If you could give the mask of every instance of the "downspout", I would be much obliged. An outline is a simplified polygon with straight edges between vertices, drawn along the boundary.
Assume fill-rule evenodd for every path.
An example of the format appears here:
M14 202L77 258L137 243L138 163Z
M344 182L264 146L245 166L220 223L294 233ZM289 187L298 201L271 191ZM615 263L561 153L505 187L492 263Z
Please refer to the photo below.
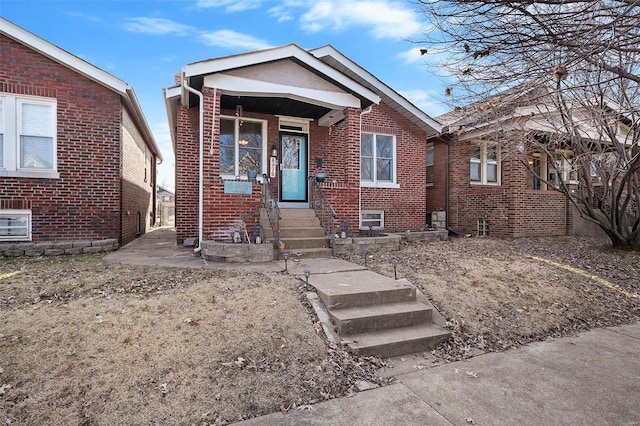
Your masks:
M360 176L361 171L361 167L359 167L358 181L359 195L358 218L358 228L360 227L361 213L362 197L361 174ZM359 117L360 135L360 141L362 137L362 116L371 112L372 110L372 105L370 105L361 112ZM361 144L359 144L360 150L361 148ZM360 160L361 162L361 157Z
M203 143L204 131L203 133L204 117L204 103L203 94L190 86L186 82L186 77L183 69L181 75L182 88L198 96L199 98L199 194L198 217L198 245L193 251L197 253L202 250L201 243L203 239Z

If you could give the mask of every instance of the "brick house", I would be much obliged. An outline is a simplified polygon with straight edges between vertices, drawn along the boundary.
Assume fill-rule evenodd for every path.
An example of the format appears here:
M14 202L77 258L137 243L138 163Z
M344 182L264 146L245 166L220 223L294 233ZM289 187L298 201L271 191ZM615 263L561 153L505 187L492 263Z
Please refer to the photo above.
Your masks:
M0 183L0 246L16 255L26 248L30 254L54 254L99 251L100 242L108 241L110 249L129 242L144 232L154 222L156 165L162 158L133 90L127 83L0 17Z
M324 227L328 236L341 229L353 234L369 229L383 229L389 231L424 230L427 220L427 172L425 165L427 150L426 140L440 132L441 125L361 67L330 46L306 51L293 43L281 47L187 64L176 76L175 85L164 90L166 106L176 160L176 226L178 243L191 238L199 240L229 240L239 220L245 223L250 240L260 226L268 227L260 217L260 207L266 198L277 204L283 216L295 211L314 209L320 218L319 205L326 198L335 212L331 227ZM247 179L247 171L256 168L258 180ZM319 183L312 178L317 171L325 174Z
M447 113L437 118L444 126L442 134L428 140L428 149L433 151L433 185L427 188L427 210L432 211L445 211L449 230L464 234L506 237L576 235L604 235L596 225L584 219L566 196L556 189L560 179L570 188L578 188L570 147L549 148L555 161L549 161L545 153L530 148L526 141L533 137L542 139L553 133L559 126L559 118L549 98L549 91L540 85L531 85L504 93L498 97ZM572 111L576 118L582 115L581 125L587 135L593 135L594 144L598 139L594 128L588 128L590 119L577 108ZM527 168L522 161L529 163Z

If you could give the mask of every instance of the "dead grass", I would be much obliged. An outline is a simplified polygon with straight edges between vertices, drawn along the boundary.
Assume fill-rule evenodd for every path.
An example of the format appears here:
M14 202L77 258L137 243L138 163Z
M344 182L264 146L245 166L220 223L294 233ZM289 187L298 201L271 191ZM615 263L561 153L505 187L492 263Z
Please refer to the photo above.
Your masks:
M123 424L168 424L225 423L338 396L353 391L353 371L334 360L339 351L327 347L316 331L309 313L300 300L300 282L291 276L250 272L156 268L106 264L98 257L81 256L50 259L0 261L0 275L18 271L22 273L0 280L0 385L7 384L1 404L4 420L19 424Z
M0 259L0 421L15 424L81 425L90 424L223 424L279 410L286 410L353 392L356 379L376 380L373 373L380 362L376 358L356 357L325 343L302 294L302 283L289 275L233 270L146 267L104 263L99 255L39 259ZM568 238L510 240L480 239L457 239L431 244L405 243L399 252L373 254L368 261L369 268L392 277L391 258L399 259L398 274L419 286L448 319L455 336L433 353L449 361L468 357L477 349L484 351L504 350L529 342L600 326L622 324L640 320L640 277L640 253L613 251L597 240ZM349 259L362 265L362 256Z
M623 324L640 320L640 253L614 250L599 239L565 237L561 238L537 238L505 240L473 238L452 240L428 244L414 243L404 244L399 252L373 254L368 260L368 267L388 276L394 276L390 261L394 258L400 262L397 268L398 277L405 277L422 289L447 318L454 333L454 338L439 349L438 354L451 360L464 358L474 353L473 349L496 351L512 348L533 341L596 327ZM362 265L362 256L349 259Z

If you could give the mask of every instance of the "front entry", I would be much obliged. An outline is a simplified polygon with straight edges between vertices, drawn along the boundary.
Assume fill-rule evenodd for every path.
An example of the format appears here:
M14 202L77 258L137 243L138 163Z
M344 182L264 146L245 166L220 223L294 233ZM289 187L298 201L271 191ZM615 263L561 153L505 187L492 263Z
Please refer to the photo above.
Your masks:
M280 201L285 202L307 202L307 182L308 146L307 135L303 134L298 134L280 133L280 153L281 157L280 182Z

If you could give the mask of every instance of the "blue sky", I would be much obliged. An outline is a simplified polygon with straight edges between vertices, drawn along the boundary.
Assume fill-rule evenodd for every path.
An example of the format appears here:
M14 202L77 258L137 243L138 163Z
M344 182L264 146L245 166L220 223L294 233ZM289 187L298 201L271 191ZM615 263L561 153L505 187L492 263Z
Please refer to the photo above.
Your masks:
M0 0L0 15L16 24L125 81L133 87L165 160L158 170L158 183L172 188L174 160L162 96L162 88L173 85L173 75L185 64L206 59L292 43L308 49L330 44L432 116L446 112L444 104L439 101L444 91L444 83L433 76L419 52L420 46L407 40L419 40L428 26L411 1L386 0L365 1L355 0L152 0Z

